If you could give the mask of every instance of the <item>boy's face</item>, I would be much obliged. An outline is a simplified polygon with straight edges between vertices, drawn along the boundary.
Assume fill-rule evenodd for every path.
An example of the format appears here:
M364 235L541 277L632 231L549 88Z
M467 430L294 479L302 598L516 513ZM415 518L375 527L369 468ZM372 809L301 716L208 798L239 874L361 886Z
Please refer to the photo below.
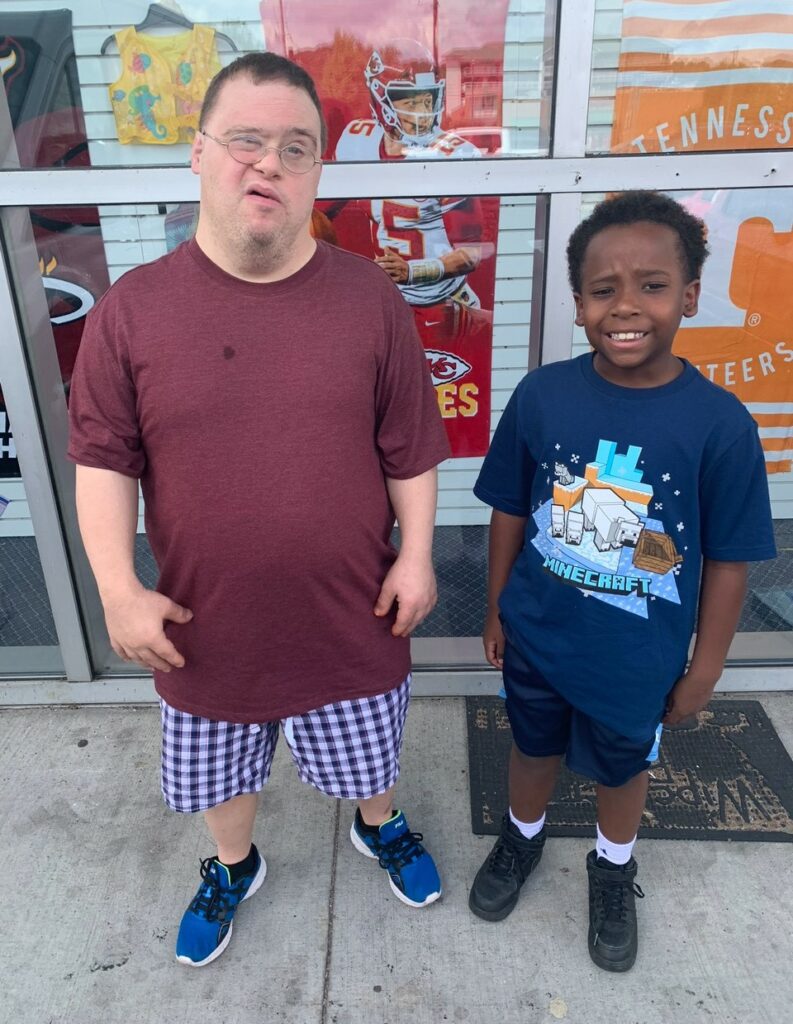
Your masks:
M613 383L630 387L650 387L668 383L681 373L681 364L670 352L681 318L696 315L700 286L699 280L686 281L677 233L671 227L650 222L640 222L628 225L614 225L599 232L589 241L581 269L581 292L574 294L576 305L576 324L584 327L588 341L595 351L594 366L600 375Z

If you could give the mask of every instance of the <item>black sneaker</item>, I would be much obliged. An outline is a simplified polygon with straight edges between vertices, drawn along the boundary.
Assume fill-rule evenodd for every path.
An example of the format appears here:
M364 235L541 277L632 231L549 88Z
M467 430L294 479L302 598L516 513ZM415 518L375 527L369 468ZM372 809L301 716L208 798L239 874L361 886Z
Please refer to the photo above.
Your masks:
M523 883L540 861L546 837L545 827L533 839L526 839L511 821L508 813L504 814L500 835L495 845L475 877L469 896L469 907L474 914L486 920L495 921L504 919L515 907Z
M589 921L588 946L590 955L595 964L607 971L618 972L628 971L633 965L637 956L638 942L635 897L643 898L644 894L634 880L637 872L637 863L633 857L623 866L611 864L602 858L593 850L588 854L586 863L589 881Z

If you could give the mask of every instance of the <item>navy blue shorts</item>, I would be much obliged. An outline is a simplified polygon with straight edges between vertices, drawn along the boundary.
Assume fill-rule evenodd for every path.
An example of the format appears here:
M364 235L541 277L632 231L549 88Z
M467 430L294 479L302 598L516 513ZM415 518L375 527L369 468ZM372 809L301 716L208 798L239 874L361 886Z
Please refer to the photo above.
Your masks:
M529 665L518 650L507 640L504 653L503 677L506 694L506 706L515 744L520 752L531 757L564 755L568 768L606 786L619 787L650 766L657 759L662 729L660 722L641 743L626 738L572 706L538 673Z

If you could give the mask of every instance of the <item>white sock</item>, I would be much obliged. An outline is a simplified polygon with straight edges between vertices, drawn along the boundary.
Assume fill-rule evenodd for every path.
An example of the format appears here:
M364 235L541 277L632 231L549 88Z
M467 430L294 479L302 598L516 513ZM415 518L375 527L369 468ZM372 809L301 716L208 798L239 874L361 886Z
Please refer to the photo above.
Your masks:
M542 830L545 820L545 814L542 815L541 818L534 822L524 822L516 818L510 807L509 814L510 820L526 839L532 839Z
M603 857L611 863L617 865L622 865L627 864L631 857L634 846L636 842L636 835L632 840L627 843L621 844L613 843L604 836L598 823L597 830L596 852L599 857Z

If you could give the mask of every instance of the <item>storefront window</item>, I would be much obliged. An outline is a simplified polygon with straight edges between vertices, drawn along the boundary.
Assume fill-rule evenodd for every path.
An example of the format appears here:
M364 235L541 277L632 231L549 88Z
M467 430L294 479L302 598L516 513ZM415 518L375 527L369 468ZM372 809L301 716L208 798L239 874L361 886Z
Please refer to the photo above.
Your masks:
M205 0L188 5L81 0L67 8L31 0L0 0L0 125L6 181L37 183L3 212L4 260L17 294L1 311L20 318L26 367L50 464L39 468L53 484L70 558L82 621L95 672L131 671L110 652L99 603L77 534L69 466L63 456L70 382L87 312L126 271L165 255L194 234L199 209L195 203L158 203L156 193L122 194L127 175L20 175L13 169L178 167L179 195L194 196L196 182L187 168L204 92L214 72L241 55L269 49L297 61L314 76L330 132L324 159L356 163L343 187L358 198L318 201L313 218L314 235L380 262L413 308L454 455L441 468L435 547L441 603L417 632L414 655L419 667L482 666L479 633L484 612L488 510L473 497L472 487L505 402L525 371L541 361L542 328L546 330L545 360L556 356L555 338L569 338L552 293L543 288L546 223L556 252L578 201L577 196L447 196L468 187L447 160L550 155L557 15L576 11L575 0L397 0L383 8L360 0ZM588 154L687 153L708 150L789 150L793 141L793 14L783 0L699 2L684 0L597 0L586 149ZM734 658L790 660L793 625L788 534L793 534L792 336L787 298L793 267L790 189L713 189L675 193L707 223L711 245L699 314L680 331L677 351L742 400L759 424L781 557L754 568L739 640L763 640ZM0 404L0 648L54 650L56 640L8 415ZM434 162L423 174L437 198L384 198L383 160ZM145 538L141 504L136 549L137 570L145 585L156 585L157 571ZM96 204L94 180L110 205L51 206L67 178L87 183L73 203ZM514 184L509 163L479 165L497 190L546 186ZM57 589L50 588L55 616L69 663ZM39 620L39 634L21 632L21 616ZM9 232L10 216L26 221L24 232ZM37 567L19 590L23 562ZM572 354L586 351L585 338L576 332ZM419 173L396 163L388 176ZM42 530L41 546L48 575L50 561ZM599 197L583 196L584 214ZM702 183L681 173L680 184Z
M478 636L484 615L488 510L473 496L472 487L498 419L513 389L530 366L529 338L537 273L534 264L539 240L535 236L536 206L534 197L461 197L318 201L313 220L314 236L381 262L413 309L418 333L422 338L453 455L441 468L436 543L440 605L419 631L418 638ZM130 269L158 258L192 236L198 211L192 204L102 206L95 210L96 228L69 219L71 211L30 208L42 285L49 308L52 332L66 400L85 315L109 286ZM143 533L143 508L141 503L136 550L137 570L146 586L155 586L158 573ZM94 657L101 671L123 670L109 650L101 621L94 622ZM439 271L420 284L415 262L432 262ZM30 530L30 521L20 506L14 521L15 537ZM36 224L48 224L49 233L36 235ZM418 654L422 660L433 656L425 645ZM206 479L203 486L211 492L213 481ZM71 248L70 241L81 241L82 247Z
M789 3L772 0L758 0L751 4L736 0L707 5L677 0L597 0L587 147L589 153L682 153L719 150L758 150L789 149L793 143L793 46L791 32L793 13Z
M186 165L205 90L213 74L242 54L270 49L302 63L315 79L330 131L325 159L368 161L384 158L474 158L484 155L545 155L548 148L555 0L497 0L485 5L469 0L399 0L381 8L356 0L314 4L295 0L251 0L193 5L190 17L169 6L142 2L122 5L84 0L62 10L40 11L36 0L0 4L0 64L22 167Z
M788 645L793 638L793 596L788 588L793 572L790 550L793 533L793 325L790 314L789 283L793 277L793 197L787 189L710 190L669 193L706 223L710 253L704 267L698 314L684 321L675 340L675 352L697 366L701 373L739 398L757 422L766 463L779 557L774 561L750 565L750 589L739 628L740 633L774 632ZM573 355L589 350L582 328L574 328ZM585 217L603 196L586 195L581 214Z
M46 588L12 430L3 395L0 390L0 674L26 674L36 671L62 671L57 636Z

